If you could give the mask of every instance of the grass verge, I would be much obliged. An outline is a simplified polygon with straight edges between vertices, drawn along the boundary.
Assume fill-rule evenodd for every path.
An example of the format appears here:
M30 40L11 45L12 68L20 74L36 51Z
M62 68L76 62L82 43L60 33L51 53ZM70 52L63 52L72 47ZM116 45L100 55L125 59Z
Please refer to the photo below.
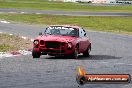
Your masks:
M0 0L0 8L10 8L25 9L31 9L46 10L59 10L74 11L93 11L91 12L96 11L101 11L105 12L105 11L120 12L132 12L132 5L128 6L95 6L87 5L83 5L79 3L71 3L55 2L49 2L46 0Z
M14 51L26 49L28 49L32 47L32 42L29 40L25 40L17 36L5 34L0 33L0 41L1 39L0 46L0 52L3 52Z
M31 14L0 14L0 19L2 19L13 22L18 22L34 24L51 25L59 24L63 24L78 25L88 29L98 31L113 32L126 34L130 34L131 36L132 32L132 25L131 20L132 22L132 17L106 17L94 16L96 17L90 16L67 16L51 15L45 15L37 14L39 15Z

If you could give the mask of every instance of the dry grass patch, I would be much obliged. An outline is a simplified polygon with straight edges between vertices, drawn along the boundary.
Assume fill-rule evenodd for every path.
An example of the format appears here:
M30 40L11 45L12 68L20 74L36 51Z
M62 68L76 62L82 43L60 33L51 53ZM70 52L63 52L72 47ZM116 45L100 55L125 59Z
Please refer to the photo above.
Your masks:
M0 41L1 39L0 44L0 52L3 52L14 51L26 49L32 48L32 42L28 39L24 39L18 36L11 35L5 34L0 33Z

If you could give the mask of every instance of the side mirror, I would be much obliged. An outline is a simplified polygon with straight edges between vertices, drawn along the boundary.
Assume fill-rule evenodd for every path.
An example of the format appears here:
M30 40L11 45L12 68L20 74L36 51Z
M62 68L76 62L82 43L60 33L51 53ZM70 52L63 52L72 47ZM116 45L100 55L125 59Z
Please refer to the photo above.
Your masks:
M39 32L39 35L42 35L42 32Z

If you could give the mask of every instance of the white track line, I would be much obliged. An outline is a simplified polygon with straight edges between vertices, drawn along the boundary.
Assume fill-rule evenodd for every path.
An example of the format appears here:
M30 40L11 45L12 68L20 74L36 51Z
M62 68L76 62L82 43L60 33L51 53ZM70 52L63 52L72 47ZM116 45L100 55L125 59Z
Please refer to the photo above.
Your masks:
M8 35L12 35L14 34L10 34Z
M21 38L26 39L27 39L27 37L21 36Z
M38 14L42 14L40 13L35 13Z
M20 14L24 14L28 12L20 12Z
M27 55L31 54L31 51L23 50L21 50L17 51L23 55Z
M10 23L10 22L3 20L0 21L2 23L6 23L6 24Z

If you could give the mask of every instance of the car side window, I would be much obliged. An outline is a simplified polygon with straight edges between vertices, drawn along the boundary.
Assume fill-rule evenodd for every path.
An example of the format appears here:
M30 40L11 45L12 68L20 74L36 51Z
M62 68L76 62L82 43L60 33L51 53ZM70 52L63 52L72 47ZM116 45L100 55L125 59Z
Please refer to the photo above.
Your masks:
M82 37L86 36L86 33L84 29L82 28L80 28L79 31L79 36Z
M84 34L84 36L87 36L86 32L83 28Z
M51 34L51 31L50 30L46 28L46 31L45 29L44 34Z

